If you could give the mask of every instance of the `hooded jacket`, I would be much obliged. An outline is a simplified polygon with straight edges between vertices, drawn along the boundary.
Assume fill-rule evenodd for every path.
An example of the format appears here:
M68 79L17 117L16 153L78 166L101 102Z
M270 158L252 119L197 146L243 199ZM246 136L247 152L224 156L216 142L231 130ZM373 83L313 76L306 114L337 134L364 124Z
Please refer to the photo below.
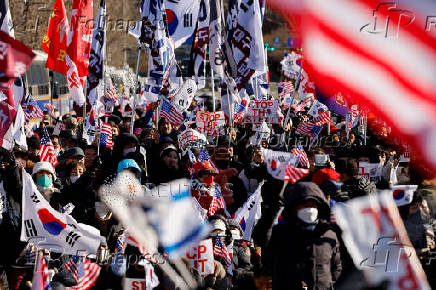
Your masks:
M316 184L308 182L303 182L287 187L284 195L285 199L285 208L282 214L283 218L279 224L274 226L271 238L267 247L265 261L267 266L272 272L273 289L301 289L306 286L310 289L333 289L334 283L338 278L342 270L339 249L339 243L335 233L328 222L330 215L329 203L322 192ZM309 198L315 199L318 204L318 223L313 231L305 230L305 224L295 216L296 205Z

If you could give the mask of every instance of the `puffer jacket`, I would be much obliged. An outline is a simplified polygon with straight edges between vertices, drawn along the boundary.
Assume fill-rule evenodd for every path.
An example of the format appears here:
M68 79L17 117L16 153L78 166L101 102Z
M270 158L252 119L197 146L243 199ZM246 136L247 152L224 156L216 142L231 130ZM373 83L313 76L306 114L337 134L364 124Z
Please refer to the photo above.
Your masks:
M312 183L301 183L296 185L288 187L285 193L285 208L282 214L283 218L279 224L274 226L271 238L268 244L265 255L265 266L270 270L272 275L273 289L303 289L303 286L307 286L307 289L332 289L342 270L339 247L339 243L336 235L328 221L330 212L328 202L319 187ZM318 202L319 220L314 230L312 231L305 229L304 224L296 217L295 208L300 202L309 196L315 198Z
M360 177L354 177L344 182L341 188L342 193L343 192L347 192L349 197L352 199L352 198L369 195L372 194L376 194L376 187L374 183L363 177L359 176Z

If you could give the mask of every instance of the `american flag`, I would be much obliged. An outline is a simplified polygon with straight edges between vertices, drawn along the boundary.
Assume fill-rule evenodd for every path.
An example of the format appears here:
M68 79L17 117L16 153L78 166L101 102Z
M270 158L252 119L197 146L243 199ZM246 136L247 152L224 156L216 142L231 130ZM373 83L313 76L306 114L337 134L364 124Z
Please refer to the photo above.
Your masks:
M105 95L104 98L111 100L115 103L118 98L116 93L116 89L113 87L112 87L107 90Z
M296 182L309 174L309 170L308 169L298 168L291 167L289 164L286 168L286 172L285 174L284 181L288 181L292 183L292 184Z
M298 19L296 31L300 32L304 52L305 68L316 83L318 88L326 95L333 95L339 91L350 97L353 101L365 105L392 126L393 132L409 142L423 156L422 161L436 169L436 106L436 84L434 70L436 66L436 34L431 32L428 20L429 12L436 13L436 2L431 0L382 2L373 0L306 0L302 1L286 0L272 0L271 5L283 13L287 19Z
M214 256L221 258L226 264L227 268L228 267L232 264L232 260L229 253L227 248L223 242L222 242L220 237L215 237L214 240Z
M221 192L218 186L215 186L214 194L211 202L209 206L208 212L208 216L210 216L214 215L217 211L217 210L222 208L223 209L225 210L225 205L224 200L222 196Z
M167 100L163 100L162 102L161 111L162 116L172 124L176 126L180 126L183 122L183 116L179 113L175 107L170 104Z
M294 154L297 156L299 156L299 159L298 163L303 167L309 168L310 166L309 160L308 157L301 144L298 144L296 148L294 148Z
M59 164L58 163L56 156L56 151L55 153L54 147L51 140L46 128L44 126L43 130L43 134L40 143L40 161L43 162L50 162L54 168L55 167Z
M44 105L44 106L48 111L51 115L54 115L54 113L56 109L56 107L49 102L45 104Z
M329 111L325 111L323 112L319 112L317 116L313 118L313 122L318 126L321 126L330 122L331 122L331 119Z
M95 263L91 262L89 259L85 259L82 257L75 256L66 263L64 265L65 270L72 274L77 284L76 286L70 287L70 289L88 289L92 287L95 283L98 278L100 273L101 267Z
M356 120L359 116L359 111L357 110L357 106L351 106L351 109L348 118L349 122L347 126L348 126L348 131L350 132Z
M25 116L26 121L32 120L36 119L41 118L44 116L44 113L36 102L30 94L26 99L22 106Z
M291 81L284 81L286 82L282 82L278 83L278 93L280 98L282 98L286 96L287 95L292 94L294 90L294 86Z
M47 290L52 289L50 283L48 268L47 264L43 255L41 255L38 260L37 263L37 269L33 276L32 283L32 289L38 289Z
M330 223L332 224L336 224L336 221L334 213L334 207L336 206L337 202L334 200L330 198L329 200L330 206Z
M323 127L321 126L319 126L311 122L304 122L300 124L295 132L295 134L300 134L305 135L310 137L314 137L318 135L321 131Z
M101 127L100 134L100 144L112 149L113 144L112 135L112 127L110 124L106 123L103 122Z

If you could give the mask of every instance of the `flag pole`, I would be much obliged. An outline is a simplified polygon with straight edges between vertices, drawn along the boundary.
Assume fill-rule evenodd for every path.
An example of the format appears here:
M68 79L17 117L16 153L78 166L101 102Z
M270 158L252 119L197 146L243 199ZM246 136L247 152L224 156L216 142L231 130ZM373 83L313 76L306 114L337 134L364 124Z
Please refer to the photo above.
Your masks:
M215 104L215 87L214 76L214 72L212 66L210 66L211 78L212 91L213 107L213 109L214 113L216 109Z
M133 103L131 120L130 129L130 133L133 134L134 123L135 119L136 111L136 107L138 96L137 91L138 87L139 71L140 62L141 54L141 46L139 46L138 49L137 63L136 70L136 79L135 86L134 99Z
M367 116L367 112L365 109L364 114L364 119L363 117L364 125L363 123L364 127L364 144L366 147L367 143L367 120L368 122Z
M283 124L283 132L281 136L282 136L281 138L282 142L286 141L284 140L286 132L285 130L286 130L287 123L289 122L291 109L292 104L295 97L295 95L299 87L301 80L302 72L302 68L303 64L301 64L299 75L297 81L295 85L294 90L291 97L291 100L285 120Z

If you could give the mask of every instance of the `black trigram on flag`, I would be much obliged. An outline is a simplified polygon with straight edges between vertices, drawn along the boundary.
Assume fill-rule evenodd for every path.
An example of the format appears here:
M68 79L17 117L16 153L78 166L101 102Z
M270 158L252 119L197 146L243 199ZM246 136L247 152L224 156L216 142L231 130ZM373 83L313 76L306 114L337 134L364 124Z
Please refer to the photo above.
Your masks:
M38 234L36 228L32 219L26 219L28 220L24 220L24 222L26 234L27 237L36 237Z
M35 194L37 193L32 193L34 194L30 195L30 197L34 203L39 203L40 201L37 195Z
M66 240L66 242L72 247L74 247L75 242L81 237L81 235L73 231L72 231L67 235Z
M190 13L188 14L184 14L184 27L192 27L192 14Z

